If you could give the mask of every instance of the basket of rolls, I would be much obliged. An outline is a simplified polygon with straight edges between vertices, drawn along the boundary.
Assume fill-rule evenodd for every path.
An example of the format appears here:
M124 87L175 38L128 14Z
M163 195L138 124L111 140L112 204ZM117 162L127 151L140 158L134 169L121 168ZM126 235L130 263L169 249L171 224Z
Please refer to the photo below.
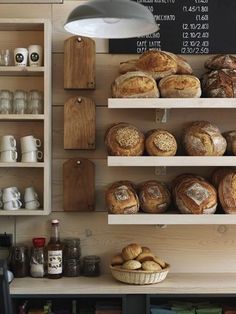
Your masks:
M129 284L142 285L154 284L163 281L166 277L169 271L170 266L164 261L160 258L154 255L148 247L143 247L136 243L132 243L127 246L123 248L121 253L116 255L112 258L110 267L112 276L117 280L121 282Z

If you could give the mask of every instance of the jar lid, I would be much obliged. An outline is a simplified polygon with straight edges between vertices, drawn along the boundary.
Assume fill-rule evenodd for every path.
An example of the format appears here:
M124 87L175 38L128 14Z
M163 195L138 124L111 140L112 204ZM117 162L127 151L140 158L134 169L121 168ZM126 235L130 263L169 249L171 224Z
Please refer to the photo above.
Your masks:
M32 240L34 247L41 248L45 246L46 239L42 237L40 238L33 238Z
M65 237L64 241L63 241L66 246L79 246L80 244L80 239L78 238L68 238L70 237L66 238Z
M100 262L100 260L101 260L99 256L93 255L88 255L90 256L85 256L84 258L84 262Z
M53 219L51 222L51 224L59 224L59 220L57 219Z

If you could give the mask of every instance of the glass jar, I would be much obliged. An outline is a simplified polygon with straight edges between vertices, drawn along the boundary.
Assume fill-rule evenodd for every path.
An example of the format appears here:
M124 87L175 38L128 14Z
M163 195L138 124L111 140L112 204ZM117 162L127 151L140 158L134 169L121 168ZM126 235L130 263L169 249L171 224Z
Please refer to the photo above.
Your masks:
M22 278L28 276L29 272L29 260L28 247L24 245L15 245L17 246L13 246L10 252L9 261L10 270L11 270L16 278Z
M63 242L64 246L63 253L63 257L66 259L79 259L81 255L80 243L80 239L78 238L65 238Z
M83 259L83 275L86 276L91 277L95 277L100 275L100 257L92 255L88 256L85 256Z
M76 277L80 275L80 260L78 259L64 259L63 270L63 275L67 277Z
M34 237L33 242L34 247L32 248L30 264L30 273L32 277L36 278L40 278L44 277L45 273L46 273L45 268L46 270L45 255L44 248L46 239L44 238L35 238Z

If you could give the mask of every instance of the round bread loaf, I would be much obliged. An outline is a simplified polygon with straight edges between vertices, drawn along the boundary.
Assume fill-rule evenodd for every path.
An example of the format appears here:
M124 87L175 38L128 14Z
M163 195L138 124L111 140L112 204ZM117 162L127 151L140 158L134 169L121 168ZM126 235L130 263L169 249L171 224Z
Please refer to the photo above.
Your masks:
M107 131L105 135L105 144L107 148L108 154L112 156L139 156L143 155L144 151L145 139L144 134L136 127L130 124L126 123L119 123L110 127Z
M211 178L211 181L213 185L217 190L219 185L220 182L224 177L226 175L233 172L232 168L224 167L220 167L213 171Z
M203 93L205 97L214 98L235 98L236 96L236 70L222 69L223 70L218 70L212 71L203 75L202 80L201 79Z
M212 70L231 69L236 70L236 57L232 55L226 54L219 54L221 55L216 55L208 59L205 63L205 68L208 69Z
M142 247L142 253L150 253L151 252L150 248L146 247Z
M161 257L154 256L154 261L160 265L163 269L167 266L166 265L165 261L160 258Z
M112 96L115 98L157 98L160 96L159 91L157 87L156 81L149 75L143 72L137 71L133 71L135 72L129 72L116 78L112 85Z
M198 121L193 123L187 128L185 130L183 138L183 142L186 153L191 156L223 156L226 150L227 143L224 137L222 136L218 127L206 121Z
M145 140L145 147L148 154L152 156L173 156L176 154L177 150L177 143L173 135L167 131L158 129L154 129L147 132Z
M122 257L123 257L125 261L132 260L139 256L142 252L142 249L140 245L136 243L132 243L122 249Z
M191 75L193 72L192 68L188 62L181 56L179 56L173 53L165 51L161 51L167 54L173 58L177 63L177 70L176 74L182 74Z
M146 73L150 75L156 80L158 80L162 78L176 73L177 71L178 66L176 60L165 52L157 50L150 50L145 52L141 55L137 61L136 65L137 69Z
M139 261L133 260L129 260L125 262L122 266L123 269L132 270L136 270L141 268L142 266L142 265Z
M160 265L153 261L146 261L142 263L142 269L146 271L158 271L162 270L162 267Z
M217 206L217 194L215 188L211 184L206 181L202 180L198 180L195 176L191 178L185 178L176 186L175 191L175 201L178 208L181 213L186 214L211 214L215 213Z
M168 208L171 202L171 196L169 191L165 184L154 180L150 181L147 181L142 184L140 188L139 193L140 206L143 211L147 213L152 213L154 214L161 213L165 212Z
M137 260L142 263L142 262L147 261L152 261L154 260L154 256L153 254L149 252L150 253L146 253L142 252L136 259Z
M230 131L223 133L223 135L225 138L227 142L227 148L226 150L229 155L236 155L236 130L231 130L233 131Z
M218 192L220 203L225 213L230 214L236 214L236 171L231 171L230 173L226 174L220 182L218 188Z
M113 256L111 262L111 264L112 266L121 265L124 263L124 258L123 260L122 254L117 254Z
M166 98L197 98L201 97L201 85L200 80L196 77L192 75L171 75L162 79L161 79L158 86L161 94L161 97Z
M112 213L113 214L134 214L138 212L139 210L139 200L137 195L134 189L128 184L127 185L123 184L119 184L119 182L112 184L107 190L105 195L105 199L108 212Z

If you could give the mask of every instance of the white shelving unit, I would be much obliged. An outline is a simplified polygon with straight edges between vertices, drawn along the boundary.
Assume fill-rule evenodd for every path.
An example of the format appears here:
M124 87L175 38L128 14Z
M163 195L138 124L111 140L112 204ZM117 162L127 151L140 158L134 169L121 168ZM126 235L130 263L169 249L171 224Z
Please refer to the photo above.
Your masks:
M13 52L14 48L21 47L27 47L32 44L38 44L42 46L44 50L44 65L41 67L32 67L28 66L24 67L16 66L0 66L0 81L1 89L7 89L13 91L17 89L22 89L28 91L32 89L37 89L43 91L44 95L44 113L37 115L28 114L18 115L14 114L0 115L0 136L7 134L11 134L17 139L18 155L20 155L20 146L19 148L20 137L31 134L40 139L43 144L41 148L44 157L42 162L28 163L23 163L19 161L15 163L0 163L0 189L9 186L17 186L22 194L27 186L34 186L39 195L39 200L42 208L35 210L29 210L22 208L18 210L0 210L0 216L33 215L48 215L51 211L51 21L44 19L0 19L1 49L9 49Z

